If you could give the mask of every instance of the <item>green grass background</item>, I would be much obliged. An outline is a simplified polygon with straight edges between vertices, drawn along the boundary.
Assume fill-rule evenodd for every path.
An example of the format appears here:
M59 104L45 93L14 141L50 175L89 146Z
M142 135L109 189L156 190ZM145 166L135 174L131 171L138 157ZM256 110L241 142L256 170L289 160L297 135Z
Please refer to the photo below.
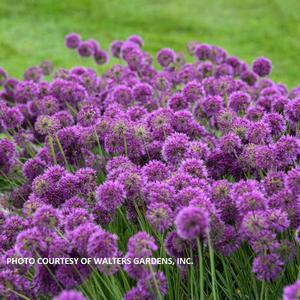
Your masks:
M72 31L80 33L83 38L97 38L106 50L113 39L124 39L131 34L139 34L145 39L145 49L153 54L161 47L171 47L178 51L185 50L185 46L188 41L193 40L215 44L224 47L230 54L238 56L250 63L257 56L263 55L272 59L274 66L272 78L277 81L283 82L292 87L300 83L299 69L300 63L300 0L294 0L117 0L73 0L69 1L39 0L0 0L0 65L6 69L11 76L21 77L24 69L45 59L53 60L55 67L69 67L83 63L92 66L92 61L83 61L75 53L65 49L63 41L64 35Z

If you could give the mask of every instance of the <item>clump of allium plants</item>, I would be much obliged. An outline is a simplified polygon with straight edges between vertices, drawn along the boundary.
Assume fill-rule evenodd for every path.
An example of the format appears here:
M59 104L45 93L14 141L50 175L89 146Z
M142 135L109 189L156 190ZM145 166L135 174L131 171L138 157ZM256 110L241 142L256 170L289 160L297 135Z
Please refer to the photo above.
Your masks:
M132 35L126 41L113 41L110 48L111 63L97 73L97 65L107 65L109 56L96 40L82 40L78 34L72 33L65 37L65 46L88 60L95 59L95 70L81 66L70 69L54 68L50 61L28 68L22 80L15 79L0 68L0 133L0 181L1 197L0 228L0 293L3 299L53 299L57 300L114 299L136 300L167 299L250 299L300 299L300 164L300 86L290 90L284 85L268 78L272 70L272 62L264 57L256 58L250 66L216 46L194 42L188 44L186 56L169 48L160 49L154 58L143 50L144 42L140 36ZM8 264L8 258L33 260L32 264ZM82 263L81 258L106 259L104 263ZM57 259L78 259L76 264L60 264ZM47 263L37 263L39 257Z

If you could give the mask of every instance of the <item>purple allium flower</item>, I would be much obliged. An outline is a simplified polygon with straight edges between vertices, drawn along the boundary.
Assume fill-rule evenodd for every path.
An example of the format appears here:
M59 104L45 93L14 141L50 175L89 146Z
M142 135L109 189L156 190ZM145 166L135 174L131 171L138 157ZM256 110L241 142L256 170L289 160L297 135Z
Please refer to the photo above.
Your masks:
M174 93L168 100L168 107L171 109L175 111L178 111L189 108L188 107L188 102L184 96L180 93Z
M100 112L98 108L92 105L87 105L89 106L85 106L78 112L77 117L77 123L82 126L87 127L94 125L99 121L100 117Z
M44 96L38 104L38 109L41 114L48 115L52 115L59 112L59 103L57 99L55 97L51 96Z
M44 60L46 61L44 61L40 64L40 68L41 70L43 75L46 76L50 75L53 71L54 67L52 62L50 61Z
M165 276L162 272L156 272L152 277L152 274L147 276L147 277L142 279L138 281L137 287L141 289L142 290L146 291L152 296L150 297L156 298L158 297L157 292L157 288L158 288L160 295L163 296L167 294L167 280Z
M295 99L294 100L289 102L285 107L285 115L286 115L288 120L293 124L299 122L300 120L300 97L299 97Z
M195 81L191 81L184 86L182 92L185 98L188 103L193 103L198 100L203 96L204 92L202 87L199 83Z
M269 172L263 181L263 187L267 195L270 195L275 194L284 189L285 185L285 173L283 172Z
M273 136L278 136L283 133L286 127L285 121L283 117L283 116L278 113L274 112L274 113L265 114L262 120L264 122L268 125L271 130L272 137Z
M34 66L27 69L24 74L24 80L27 81L39 82L42 77L42 70L38 67L37 67Z
M148 182L157 181L162 181L168 178L169 175L169 171L167 167L163 162L155 160L151 160L149 163L142 168L142 174L144 177Z
M181 164L179 168L179 171L190 175L195 178L206 178L207 176L207 171L205 166L202 160L191 158L192 159L187 159L181 162Z
M219 146L222 151L227 154L231 154L232 153L236 154L241 148L242 146L241 139L236 134L232 133L228 133L220 138L219 143L220 143Z
M152 97L153 93L153 89L152 88L149 84L143 83L139 83L133 86L133 98L137 101L142 104L146 104Z
M140 36L136 35L132 35L130 36L129 36L127 40L131 42L136 43L139 47L143 47L144 43L143 39Z
M98 200L103 206L112 210L114 210L121 205L122 205L125 199L125 193L124 188L120 183L111 181L106 181L106 182L99 186L96 191L97 198Z
M115 102L125 107L129 106L133 99L132 91L131 88L124 85L119 85L115 87L112 93L112 98L114 101Z
M68 111L63 111L63 110L54 114L54 117L58 120L60 124L60 128L63 128L71 126L74 124L74 120L72 116Z
M52 134L56 132L59 128L60 123L59 122L55 117L46 115L40 115L37 119L35 123L35 129L39 134L44 135Z
M262 121L257 121L259 122L251 123L250 122L247 132L247 139L250 143L257 144L265 144L269 142L270 142L270 137L271 132L269 127L268 124Z
M200 45L196 45L194 51L194 56L199 60L206 60L210 58L211 50L211 46L206 44L198 44Z
M25 103L30 101L36 99L37 96L39 92L38 85L35 83L31 81L22 81L24 82L19 82L16 87L15 94L15 98L16 102L21 103Z
M34 257L41 256L44 252L46 249L46 243L43 241L42 234L36 227L34 227L20 232L17 237L15 247L16 251L20 256L25 257Z
M223 99L219 96L208 96L203 99L201 104L202 106L203 112L209 117L217 116L223 107Z
M128 252L132 257L139 257L141 258L148 257L152 256L152 252L157 250L158 248L153 237L147 233L142 231L140 231L129 238L127 246Z
M272 62L268 59L264 57L259 57L261 58L257 58L253 61L252 68L253 72L257 74L258 76L263 77L264 77L270 74L272 70Z
M250 86L254 86L257 81L257 76L254 72L247 70L246 70L242 72L240 76L242 80L248 84Z
M146 202L153 203L165 203L171 206L174 204L175 193L175 189L170 185L168 183L155 181L157 182L151 182L146 185L143 190L144 197Z
M292 136L286 135L287 136L282 136L275 144L275 151L276 157L278 161L278 164L282 166L287 166L291 164L295 161L300 153L300 144L299 139L296 138Z
M60 225L61 220L60 219L60 215L57 209L54 208L50 205L44 205L37 209L33 216L33 223L36 227L41 229L41 230L45 229L54 228L58 229Z
M69 290L70 291L65 291L61 292L58 296L54 297L53 300L86 300L86 299L82 294L82 293L77 291Z
M75 208L70 211L70 213L65 217L64 222L64 227L66 231L70 231L75 229L81 225L84 224L93 222L93 217L86 209L80 208Z
M133 300L148 299L150 297L148 292L144 290L139 287L134 287L126 293L123 299L126 300ZM136 277L139 278L141 277Z
M27 160L23 166L23 174L31 181L35 178L43 173L46 167L46 166L45 162L36 157L37 158L29 159Z
M265 254L267 255L262 255L255 258L253 262L253 266L252 269L253 271L256 275L259 280L264 281L273 281L277 279L280 275L281 271L282 273L284 263L280 260L279 256L275 254Z
M81 255L84 257L87 256L87 249L88 241L91 235L99 230L99 228L96 224L90 223L85 223L78 226L78 227L71 231L67 231L67 238L70 242L71 246Z
M285 287L283 291L283 300L297 300L299 298L300 292L300 280L297 280L296 282L292 284Z
M3 86L5 83L8 77L8 76L4 69L0 67L0 86Z
M300 193L300 167L296 167L288 172L287 179L287 186L294 194L295 195L299 195Z
M61 194L65 200L66 200L74 196L79 192L80 184L80 180L77 176L73 174L67 173L61 177L57 183L57 186Z
M99 258L103 258L116 257L118 252L117 243L117 241L118 237L114 234L113 234L101 229L99 229L91 235L88 241L87 250L88 254L90 257Z
M238 92L233 92L229 97L229 107L236 112L245 112L248 107L251 101L251 99L250 95L246 93L241 91L236 91Z
M81 40L80 36L77 34L75 33L71 33L65 36L65 44L67 48L74 49L78 48L80 44Z
M155 230L163 232L165 230L171 226L173 222L173 214L171 209L167 204L163 203L153 203L148 206L146 216L149 223L152 227Z
M164 159L164 160L173 165L179 165L182 160L184 159L187 149L189 145L189 141L188 136L182 133L174 133L166 139L165 143L163 144L162 151L162 155Z
M157 60L160 65L165 68L166 67L167 67L171 64L175 63L176 55L176 54L173 50L168 48L163 48L165 49L161 49L157 54Z
M110 50L113 56L113 57L118 58L120 57L121 49L124 42L122 41L116 40L111 43Z
M93 44L91 42L87 41L83 41L82 43L81 41L77 49L78 52L81 57L89 57L93 55L95 53Z
M24 117L23 115L17 107L12 107L14 108L10 108L6 109L4 114L3 115L2 120L2 124L4 128L9 129L16 129L16 128L21 126L24 121Z
M244 194L237 199L237 206L240 211L244 214L249 211L262 210L266 209L267 203L267 201L263 194L259 192L253 191Z
M107 52L102 49L96 49L98 50L94 50L94 59L96 63L100 65L104 65L108 63L109 59L109 57L107 53Z
M176 217L175 222L177 229L178 235L184 239L189 239L187 240L198 238L205 238L208 231L209 223L209 217L207 212L203 209L196 207L186 207L179 211L178 215Z

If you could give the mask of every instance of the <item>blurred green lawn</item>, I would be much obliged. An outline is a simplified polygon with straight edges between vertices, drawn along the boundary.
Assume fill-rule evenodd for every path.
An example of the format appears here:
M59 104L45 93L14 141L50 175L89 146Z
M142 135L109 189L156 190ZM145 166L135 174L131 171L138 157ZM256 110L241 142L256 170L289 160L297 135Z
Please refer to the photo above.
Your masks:
M72 31L80 33L83 38L97 38L106 50L113 39L124 39L131 34L140 34L145 40L145 49L153 54L161 47L171 47L178 51L185 50L185 46L188 41L193 40L215 44L224 47L230 54L238 56L250 63L255 56L263 55L272 59L274 66L273 79L286 83L291 87L300 83L299 69L300 63L300 0L140 0L74 0L68 1L60 0L0 0L0 66L4 67L12 76L20 77L24 69L45 59L49 59L53 61L56 67L70 67L76 64L85 63L74 53L65 49L63 41L64 35ZM92 65L89 59L87 65Z

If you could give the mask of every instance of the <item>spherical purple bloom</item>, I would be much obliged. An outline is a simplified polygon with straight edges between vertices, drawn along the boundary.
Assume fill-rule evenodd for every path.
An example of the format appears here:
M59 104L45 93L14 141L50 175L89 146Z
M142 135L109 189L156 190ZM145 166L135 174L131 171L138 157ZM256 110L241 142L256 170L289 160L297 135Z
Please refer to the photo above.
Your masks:
M88 127L94 125L99 121L100 117L100 113L99 109L95 106L91 105L86 105L88 106L85 106L78 112L77 117L77 123L82 126L84 127Z
M166 66L167 68L170 64L175 63L176 55L176 54L173 50L168 48L163 48L165 49L161 49L157 54L157 60L160 65L165 68Z
M275 144L275 152L278 162L278 164L282 166L286 166L293 163L297 158L300 153L300 144L299 139L296 138L292 136L286 135L287 136L282 136Z
M208 231L209 225L209 218L208 214L204 209L196 207L186 207L179 211L178 215L176 216L175 223L177 228L177 232L180 237L188 240L198 238L205 238Z
M139 287L134 287L125 294L123 299L126 300L133 300L148 299L150 296L148 292L144 290ZM139 275L137 278L141 278ZM128 272L127 269L126 271Z
M257 75L253 72L249 70L245 70L245 71L241 73L240 78L250 86L254 86L257 81Z
M268 125L271 130L272 137L273 136L278 136L283 133L286 127L286 122L283 117L283 116L278 113L274 112L274 113L265 114L262 120L264 122Z
M129 238L127 246L128 252L132 257L139 257L141 258L148 257L152 256L152 252L157 250L158 248L153 237L147 233L142 231L140 231Z
M148 291L148 292L154 299L158 297L157 292L158 294L156 287L158 288L160 295L160 297L166 295L167 293L167 280L165 276L162 272L156 272L152 277L152 273L145 278L144 278L138 281L138 283L137 287L141 289L141 290Z
M229 107L236 112L242 112L246 111L246 110L249 105L251 101L251 99L250 95L246 93L241 91L236 91L238 92L233 92L229 97Z
M244 214L249 211L262 210L266 209L267 205L267 201L263 194L259 192L253 191L244 194L238 198L237 199L237 206L240 211Z
M24 80L27 81L39 82L42 77L42 70L38 67L37 67L34 66L27 69L24 74Z
M97 198L100 203L105 207L110 208L108 209L114 210L121 205L122 205L125 199L125 193L124 188L120 183L111 181L106 181L106 182L99 186L96 191Z
M57 296L52 299L54 300L86 300L86 299L82 294L81 292L70 290L66 291L61 292L58 296Z
M256 59L255 59L252 65L252 69L258 76L263 77L264 77L270 74L272 70L272 62L268 59L264 57L260 57Z
M60 225L61 219L60 221L60 216L59 211L50 205L45 205L37 209L33 216L33 223L36 227L42 229L40 230L52 228L57 229Z
M191 81L185 85L182 91L182 92L188 103L192 103L198 100L203 96L204 92L202 87L199 83L195 81Z
M43 75L46 76L50 75L53 71L54 67L52 62L50 61L44 60L46 61L44 61L40 64L40 68L41 70Z
M295 195L299 195L300 193L300 167L296 167L288 172L287 179L287 186Z
M67 111L63 111L63 110L54 114L54 117L58 120L60 124L60 128L63 128L71 126L74 124L74 120L72 115Z
M265 254L267 255L262 255L257 257L254 259L252 269L255 274L260 281L273 281L277 279L280 275L283 269L284 264L280 259L278 255L274 254Z
M81 41L77 49L78 52L81 57L88 57L92 56L95 52L94 49L93 44L88 41L83 41L82 43Z
M180 93L174 93L168 100L168 107L175 111L183 110L188 108L188 102L184 96Z
M211 117L215 116L220 112L223 107L223 99L219 96L208 96L203 99L201 103L202 105L203 112L209 117Z
M194 56L199 60L206 60L210 58L211 50L211 46L207 44L199 44L198 46L197 44L194 50Z
M38 103L38 109L41 114L48 115L52 115L60 111L59 102L55 97L51 96L44 96Z
M36 177L42 174L46 167L46 163L38 158L34 158L32 159L28 159L23 166L23 174L31 181Z
M109 59L109 57L106 51L102 49L98 49L94 51L94 59L96 63L100 65L104 65L108 63Z
M268 124L262 121L259 121L254 123L252 122L250 123L247 132L247 139L250 143L257 144L266 144L270 142L270 136L271 132L269 127Z
M195 178L206 178L208 174L207 175L207 170L202 160L193 158L189 159L186 159L182 161L180 167L179 166L179 171L190 175Z
M111 43L110 50L113 56L113 57L118 58L120 57L121 49L124 42L122 41L116 40Z
M78 48L80 44L81 40L80 36L77 34L75 33L71 33L65 36L65 44L67 48L74 49Z
M264 189L268 196L276 193L284 189L285 183L285 173L283 172L269 172L265 178L264 179L262 184L263 184Z
M136 43L139 47L143 47L144 43L143 39L140 36L136 35L133 35L129 36L127 40L131 42L132 42Z
M129 106L133 99L132 91L131 88L124 85L119 85L115 87L112 93L112 99L119 104L120 104L125 107Z
M8 108L3 115L2 120L2 124L4 128L9 129L14 129L21 126L24 121L24 117L23 115L18 108L14 107L12 108Z
M87 250L89 256L96 258L103 258L116 257L118 253L117 242L118 237L114 234L113 234L101 229L99 229L91 235L88 241Z
M146 216L149 223L155 231L156 230L162 232L171 226L173 222L173 214L171 209L167 204L163 203L153 203L148 206Z
M220 138L219 141L220 144L219 145L220 149L225 153L229 154L233 153L235 154L240 150L242 146L241 139L236 134L232 133L228 133Z
M187 136L185 134L181 133L175 133L170 136L167 139L163 145L162 149L162 153L164 160L173 165L178 165L184 158L188 148L189 144L189 140Z
M134 99L142 104L146 104L152 97L153 93L153 89L152 88L149 84L143 83L139 83L134 86L133 87L133 97Z
M44 135L52 134L56 132L59 128L60 123L59 122L55 117L46 115L40 115L37 119L35 123L35 129L39 134Z
M64 227L66 231L70 231L75 229L78 227L83 224L92 223L93 221L93 217L86 209L80 208L75 208L71 210L70 210L69 214L65 217L64 222Z
M155 181L162 181L168 178L169 175L169 171L167 167L163 162L155 160L151 160L149 163L142 168L142 174L144 177L148 182Z
M300 280L297 280L296 282L292 284L285 287L283 291L283 300L295 300L299 299L300 291Z
M25 257L34 257L41 256L42 254L46 249L46 243L43 241L42 234L36 227L34 227L20 232L17 237L15 247L16 251L20 256Z

